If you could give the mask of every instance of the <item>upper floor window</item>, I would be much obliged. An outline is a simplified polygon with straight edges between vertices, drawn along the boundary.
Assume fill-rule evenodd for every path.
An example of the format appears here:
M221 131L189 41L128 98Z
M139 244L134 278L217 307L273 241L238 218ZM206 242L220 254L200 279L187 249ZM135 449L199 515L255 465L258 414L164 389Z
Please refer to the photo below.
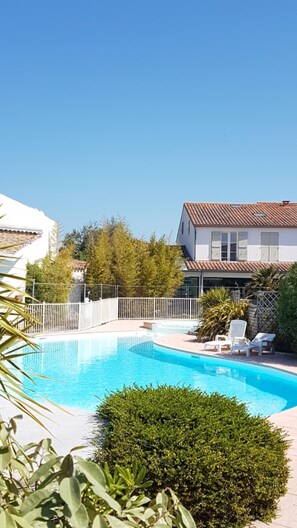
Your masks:
M211 260L228 261L247 261L247 232L231 232L212 232L211 241Z
M190 220L188 220L188 236L190 233Z
M181 228L181 233L183 236L184 232L184 221L182 221Z
M279 259L279 232L261 232L261 262L277 262Z

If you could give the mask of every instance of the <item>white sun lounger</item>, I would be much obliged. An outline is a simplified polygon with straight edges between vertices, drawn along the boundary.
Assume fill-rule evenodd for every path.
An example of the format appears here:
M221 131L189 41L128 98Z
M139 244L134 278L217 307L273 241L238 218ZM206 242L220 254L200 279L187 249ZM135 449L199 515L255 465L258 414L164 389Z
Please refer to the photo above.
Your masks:
M235 339L236 338L240 338L244 337L246 329L247 322L243 320L232 320L230 324L228 335L216 335L215 340L209 341L204 343L204 350L210 347L218 350L218 352L221 352L222 347L231 347Z

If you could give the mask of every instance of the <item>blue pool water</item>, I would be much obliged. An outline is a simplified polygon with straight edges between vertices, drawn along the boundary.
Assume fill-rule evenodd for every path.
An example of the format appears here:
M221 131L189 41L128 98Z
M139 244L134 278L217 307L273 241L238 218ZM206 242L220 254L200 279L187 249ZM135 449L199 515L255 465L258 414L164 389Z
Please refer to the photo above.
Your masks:
M25 356L22 360L22 367L27 371L44 375L59 381L37 379L37 391L58 404L76 407L93 411L101 398L110 392L132 384L157 386L161 384L180 385L187 385L210 393L215 391L230 397L234 396L247 404L251 413L267 416L297 405L297 376L274 369L211 357L192 355L155 346L148 335L121 335L113 333L58 341L40 341L42 352Z

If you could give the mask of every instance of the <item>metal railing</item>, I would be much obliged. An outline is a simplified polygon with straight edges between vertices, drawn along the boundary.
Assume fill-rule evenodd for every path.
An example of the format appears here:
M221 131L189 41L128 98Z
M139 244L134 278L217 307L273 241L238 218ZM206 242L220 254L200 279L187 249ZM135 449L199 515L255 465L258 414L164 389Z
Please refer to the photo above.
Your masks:
M198 319L200 316L200 304L197 299L189 298L118 298L118 318L121 319Z
M168 319L185 319L196 320L200 318L201 309L198 299L186 298L111 298L81 303L66 303L68 304L56 303L28 304L27 307L30 313L34 316L36 323L30 328L29 333L50 333L76 331L88 329L118 319L151 319L155 320Z
M66 303L68 304L56 303L28 304L27 307L30 313L34 316L36 323L30 328L29 333L49 333L62 332L87 329L104 323L109 322L118 318L118 298L103 299L99 301L83 303Z

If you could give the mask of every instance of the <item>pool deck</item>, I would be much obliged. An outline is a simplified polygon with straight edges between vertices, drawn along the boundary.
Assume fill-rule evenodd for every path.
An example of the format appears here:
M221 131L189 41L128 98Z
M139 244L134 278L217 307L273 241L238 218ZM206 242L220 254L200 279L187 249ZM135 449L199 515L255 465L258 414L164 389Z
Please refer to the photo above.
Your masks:
M37 441L45 437L51 437L55 448L59 454L66 454L74 446L83 444L88 447L77 453L81 456L91 456L90 442L92 438L93 424L93 413L73 408L64 408L67 412L50 406L52 422L47 419L43 420L50 432L46 431L25 416L20 424L20 430L17 434L18 440L22 443L26 443L30 440ZM286 411L270 416L269 420L278 427L282 427L287 433L291 443L288 452L291 473L288 485L288 493L280 499L277 518L271 523L267 524L257 521L252 525L256 528L297 528L297 406ZM267 353L260 357L253 355L249 358L242 354L235 353L230 356L227 350L219 354L213 351L203 351L203 344L197 342L195 336L184 334L158 335L153 341L158 345L176 349L193 354L202 354L220 357L252 363L267 365L297 374L297 358L278 352L274 354ZM143 320L120 320L105 324L80 333L99 333L110 332L143 331ZM1 415L6 420L10 417L17 415L19 411L6 402L1 400Z

